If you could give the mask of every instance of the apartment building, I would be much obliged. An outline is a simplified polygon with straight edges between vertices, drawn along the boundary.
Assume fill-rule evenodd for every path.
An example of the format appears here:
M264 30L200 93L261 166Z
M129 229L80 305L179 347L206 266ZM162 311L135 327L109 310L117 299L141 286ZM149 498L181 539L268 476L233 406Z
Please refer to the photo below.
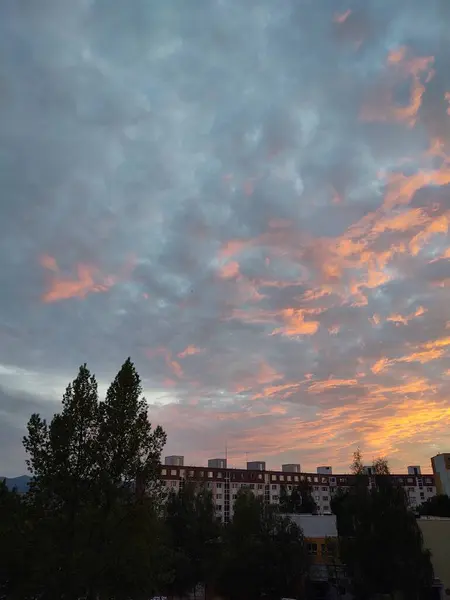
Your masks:
M267 470L265 462L261 461L247 462L247 468L229 468L225 459L209 459L207 467L199 466L184 466L184 457L177 456L177 464L166 464L162 466L161 477L167 487L176 491L188 481L204 486L212 492L217 514L224 522L229 522L233 515L233 506L239 490L244 487L253 491L255 495L264 498L265 502L275 504L279 502L281 488L284 486L288 493L296 486L305 482L311 486L312 494L317 505L319 514L331 514L331 498L339 488L346 490L355 484L356 476L348 474L333 474L330 466L317 468L317 473L302 473L299 464L283 465L281 470ZM415 508L436 494L434 475L421 475L419 467L408 467L408 473L399 475L393 474L391 478L395 484L404 487L410 506ZM367 470L368 487L375 485L375 475Z
M439 494L443 494L450 495L450 453L441 453L431 458L431 462L433 471L435 477L437 492Z

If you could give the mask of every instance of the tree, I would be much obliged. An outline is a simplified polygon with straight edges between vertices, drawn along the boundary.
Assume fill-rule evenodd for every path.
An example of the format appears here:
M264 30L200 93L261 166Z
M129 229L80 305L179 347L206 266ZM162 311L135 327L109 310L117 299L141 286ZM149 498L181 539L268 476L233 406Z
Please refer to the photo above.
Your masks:
M23 588L23 580L29 573L27 561L29 557L26 552L26 546L24 542L25 533L24 529L25 521L24 506L21 501L19 494L14 490L10 491L6 485L6 483L3 479L0 483L0 598L13 597Z
M304 481L294 487L291 493L288 492L285 485L282 485L280 490L279 511L283 514L314 514L317 510L317 506L312 495L312 487L308 482Z
M362 456L361 451L359 447L357 447L357 448L353 454L353 460L350 466L350 470L353 475L360 475L364 474L364 468L362 462Z
M418 511L420 515L429 516L445 517L450 518L450 497L444 494L439 494L430 498L419 507Z
M405 493L401 487L388 484L385 476L389 471L387 462L383 458L383 463L379 470L381 479L376 478L374 487L369 490L367 485L356 485L347 493L340 492L332 499L332 508L337 516L337 520L341 557L353 581L357 599L365 599L376 593L393 594L401 591L406 598L417 599L427 598L432 585L433 573L429 552L424 550L422 536L413 513L408 508Z
M105 401L99 404L100 422L98 439L99 443L99 458L101 475L105 491L116 494L120 491L128 491L136 486L142 491L160 496L161 492L160 475L160 457L166 441L166 434L159 425L153 430L148 418L148 404L142 396L142 388L140 378L129 357L121 368L107 392ZM114 500L108 496L105 501L109 504Z
M176 492L172 490L168 496L165 508L165 515L166 541L168 549L167 554L169 558L169 571L174 575L165 589L171 594L182 596L191 591L200 583L208 585L212 570L215 564L218 551L221 531L221 526L216 517L213 499L210 490L203 488L197 490L194 483L188 482Z
M300 513L307 514L315 514L317 511L317 505L313 497L312 491L312 487L307 481L303 481L297 486L297 490L301 498Z
M93 498L92 493L98 473L98 452L99 412L97 386L95 378L83 364L76 378L67 388L62 400L62 412L54 415L50 425L37 414L33 414L28 423L28 435L24 437L23 443L28 455L27 464L32 476L30 493L34 498L34 503L45 517L49 545L48 552L49 565L54 564L53 573L48 585L53 587L55 594L62 593L62 589L70 590L70 594L76 597L81 593L83 584L75 566L76 556L80 551L76 546L78 523L82 510Z
M233 520L224 533L223 556L217 582L218 591L232 600L237 600L267 598L296 597L302 588L308 564L304 539L300 528L287 517L281 517L273 506L266 505L261 498L257 498L250 490L241 490L235 503Z
M39 556L46 556L35 585L42 598L77 598L81 596L96 597L102 590L111 597L125 597L132 590L140 594L156 585L157 577L150 561L159 564L154 553L155 541L161 537L157 525L157 515L161 498L160 459L166 436L159 425L153 430L149 421L139 377L131 360L127 359L108 390L105 401L99 402L96 379L83 364L76 379L67 388L63 398L61 412L54 415L49 426L37 413L31 416L24 445L29 457L27 462L33 476L28 502L33 511ZM138 548L146 550L139 554Z

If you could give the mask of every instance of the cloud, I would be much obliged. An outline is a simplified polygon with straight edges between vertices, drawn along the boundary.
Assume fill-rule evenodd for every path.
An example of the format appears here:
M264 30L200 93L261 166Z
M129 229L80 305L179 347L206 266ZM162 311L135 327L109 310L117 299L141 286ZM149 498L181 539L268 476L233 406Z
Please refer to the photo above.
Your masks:
M448 447L450 251L449 229L450 147L447 2L435 0L432 8L417 0L404 4L368 0L363 4L288 0L275 8L269 0L247 4L234 0L188 4L166 2L152 8L143 0L112 12L106 0L46 0L37 7L6 0L0 7L0 68L3 83L0 146L1 217L0 222L0 385L1 474L19 474L24 471L20 442L28 415L37 407L50 416L80 364L86 362L98 376L103 394L125 358L131 354L142 377L152 421L165 425L169 437L167 452L185 454L187 462L200 462L227 449L234 465L250 457L265 459L273 468L283 462L300 462L306 470L322 462L347 470L352 450L359 444L369 460L378 453L390 455L395 471L416 463L429 470L429 456Z

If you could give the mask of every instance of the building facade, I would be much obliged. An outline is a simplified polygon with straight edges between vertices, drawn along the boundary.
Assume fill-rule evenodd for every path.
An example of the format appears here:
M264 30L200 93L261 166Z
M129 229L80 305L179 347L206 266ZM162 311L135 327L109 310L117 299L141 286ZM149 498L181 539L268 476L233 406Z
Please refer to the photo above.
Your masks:
M431 458L431 462L433 471L435 478L437 493L440 494L445 494L450 496L450 453L443 453L435 456Z
M207 467L197 466L184 466L184 458L181 465L166 464L162 466L161 477L165 486L176 491L187 482L193 482L211 490L215 505L217 515L223 522L229 522L233 515L233 506L240 488L247 488L253 491L255 495L263 498L265 502L278 505L282 486L289 493L298 485L306 483L311 487L312 495L318 508L318 513L324 515L331 514L331 499L338 489L348 490L355 484L356 476L347 474L333 474L331 467L318 467L317 473L301 473L295 469L300 465L288 465L294 469L288 472L284 464L282 470L266 470L264 461L249 462L246 469L228 468L225 459L211 459ZM432 474L421 475L419 468L419 474L409 473L391 476L394 483L404 488L411 508L415 508L436 494L435 480ZM369 473L366 478L369 488L375 484L375 476Z

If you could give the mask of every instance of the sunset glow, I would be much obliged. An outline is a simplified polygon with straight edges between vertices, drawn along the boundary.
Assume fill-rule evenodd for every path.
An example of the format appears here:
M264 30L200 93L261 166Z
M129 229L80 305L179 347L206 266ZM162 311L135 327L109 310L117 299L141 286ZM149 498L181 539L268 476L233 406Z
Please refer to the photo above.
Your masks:
M228 450L230 464L239 465L248 459L265 460L270 468L291 462L312 470L321 463L346 471L357 444L368 457L387 455L395 471L415 463L430 472L430 456L450 449L450 79L444 0L381 3L375 0L349 4L333 2L212 0L206 3L136 2L118 5L113 18L105 4L93 2L45 2L40 11L23 3L7 2L8 19L0 19L0 36L8 52L1 58L4 87L0 140L6 151L0 155L2 272L0 366L10 373L0 385L0 476L24 472L21 439L28 414L37 411L49 417L81 363L87 362L104 388L127 356L131 356L141 376L153 424L160 423L168 432L167 453L185 455L187 463L201 463Z

